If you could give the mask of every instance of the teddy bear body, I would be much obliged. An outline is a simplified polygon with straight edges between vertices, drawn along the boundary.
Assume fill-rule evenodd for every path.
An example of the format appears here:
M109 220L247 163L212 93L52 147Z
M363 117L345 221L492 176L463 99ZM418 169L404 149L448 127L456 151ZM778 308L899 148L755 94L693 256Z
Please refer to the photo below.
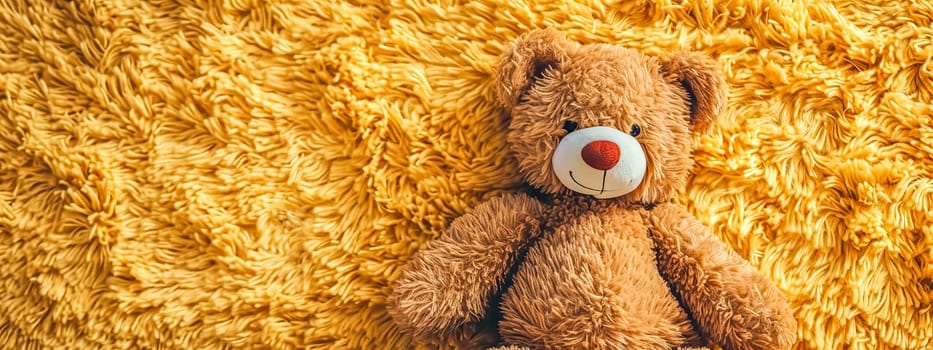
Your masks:
M683 52L664 57L650 57L632 49L606 44L582 44L570 41L554 30L535 30L510 44L497 69L495 92L508 120L507 139L520 173L533 194L511 193L489 200L454 220L444 234L418 251L395 282L387 309L401 329L426 342L438 344L462 342L461 348L475 349L493 345L529 349L668 349L717 345L727 350L788 349L794 341L796 321L780 290L671 199L685 187L692 166L693 134L706 128L724 106L726 85L713 60L696 53ZM496 340L484 343L476 336L491 324Z
M598 202L569 201L562 203L541 203L542 216L531 221L539 221L546 230L535 232L523 260L513 262L520 265L512 277L512 285L505 291L499 306L503 317L499 322L499 332L505 343L532 348L547 346L551 348L589 348L610 349L628 345L634 348L674 348L685 345L701 345L700 341L686 313L674 296L655 264L654 242L649 235L649 211L640 206ZM505 200L516 201L536 201L520 194ZM562 281L558 283L542 283L542 281Z

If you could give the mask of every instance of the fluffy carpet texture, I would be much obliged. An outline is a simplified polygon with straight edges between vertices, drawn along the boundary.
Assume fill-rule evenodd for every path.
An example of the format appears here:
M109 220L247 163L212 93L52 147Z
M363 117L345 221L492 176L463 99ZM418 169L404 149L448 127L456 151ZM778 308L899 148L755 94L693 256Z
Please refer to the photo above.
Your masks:
M797 349L931 349L933 327L933 3L926 1L600 1L288 0L152 0L0 0L0 347L6 349L234 349L393 349L418 347L394 328L382 305L401 266L419 248L479 201L521 186L503 139L504 120L493 104L491 78L495 61L506 43L532 27L555 26L577 41L619 43L657 53L686 47L707 52L721 62L731 87L729 107L712 133L698 137L696 177L679 200L786 292L800 322Z

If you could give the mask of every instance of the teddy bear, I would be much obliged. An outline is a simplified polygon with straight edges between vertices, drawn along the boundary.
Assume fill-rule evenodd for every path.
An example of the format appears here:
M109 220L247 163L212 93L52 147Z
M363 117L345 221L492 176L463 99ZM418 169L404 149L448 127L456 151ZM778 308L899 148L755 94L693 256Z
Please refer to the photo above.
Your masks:
M506 142L528 191L517 190L489 199L454 219L441 236L424 244L398 274L387 300L387 310L399 329L426 343L466 342L485 329L495 334L487 343L464 345L460 348L539 349L677 349L717 347L728 350L787 349L796 341L796 322L786 298L774 284L693 217L685 206L674 201L677 192L684 189L692 171L693 134L706 131L725 107L728 87L715 59L688 49L655 56L616 44L572 41L561 31L545 27L524 33L506 47L494 75L494 92L507 121Z

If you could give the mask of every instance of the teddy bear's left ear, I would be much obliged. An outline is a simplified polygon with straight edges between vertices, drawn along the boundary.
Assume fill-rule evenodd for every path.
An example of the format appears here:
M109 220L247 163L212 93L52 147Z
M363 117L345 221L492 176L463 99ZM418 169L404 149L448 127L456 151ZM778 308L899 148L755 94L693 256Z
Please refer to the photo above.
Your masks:
M690 110L690 121L692 128L696 131L702 131L707 129L718 115L725 108L728 88L717 62L710 57L700 53L691 51L682 51L661 59L661 72L670 83L682 88Z
M562 64L570 59L568 51L575 47L577 43L569 41L562 32L552 28L545 28L530 31L510 43L501 57L496 70L495 87L499 105L509 110L519 102L524 94L550 69L560 69Z

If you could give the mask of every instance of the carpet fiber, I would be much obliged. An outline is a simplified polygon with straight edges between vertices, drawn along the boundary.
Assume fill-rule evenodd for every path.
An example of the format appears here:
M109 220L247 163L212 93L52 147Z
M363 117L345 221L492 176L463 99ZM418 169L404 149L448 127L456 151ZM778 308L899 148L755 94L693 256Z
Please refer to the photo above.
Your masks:
M528 29L553 25L578 41L618 43L656 53L687 47L709 53L721 62L731 87L729 107L712 133L697 137L697 176L679 200L786 292L800 322L798 349L931 349L933 324L933 3L926 1L595 1L295 0L268 1L0 0L0 347L7 349L69 348L74 349L231 349L400 349L414 346L393 327L382 305L400 267L425 242L436 237L452 219L483 199L521 186L503 140L503 120L492 104L491 76L496 59L506 43Z

